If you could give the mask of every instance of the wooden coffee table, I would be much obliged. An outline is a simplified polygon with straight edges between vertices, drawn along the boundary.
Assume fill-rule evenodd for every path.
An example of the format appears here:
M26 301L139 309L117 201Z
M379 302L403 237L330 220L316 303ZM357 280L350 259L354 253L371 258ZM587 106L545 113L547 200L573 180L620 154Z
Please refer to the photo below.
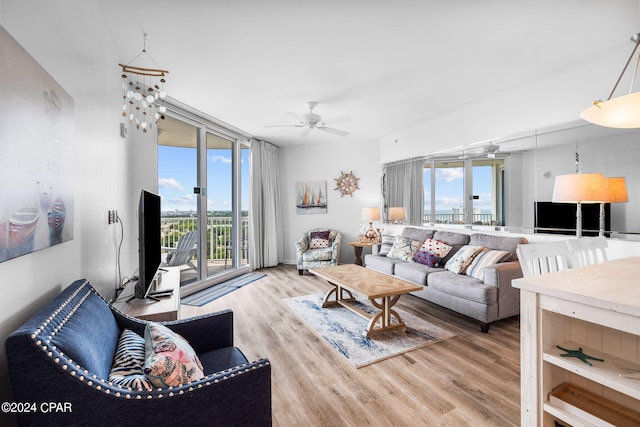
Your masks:
M402 294L421 290L424 287L354 264L341 265L308 269L311 273L326 280L334 286L324 297L323 308L335 305L340 305L369 320L368 326L365 332L367 338L379 333L400 328L404 329L406 325L397 312L392 308L397 302ZM352 303L356 300L352 292L367 297L375 307L382 311L372 315L363 311ZM394 317L397 322L391 322Z

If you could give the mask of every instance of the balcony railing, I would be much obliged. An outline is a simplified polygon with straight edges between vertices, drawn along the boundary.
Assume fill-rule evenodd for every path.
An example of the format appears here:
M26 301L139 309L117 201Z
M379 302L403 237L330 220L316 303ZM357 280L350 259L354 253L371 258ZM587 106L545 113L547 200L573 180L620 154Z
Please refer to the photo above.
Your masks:
M425 214L423 219L424 223L447 224L465 224L464 214L454 214L436 214L433 221L430 219L432 218L430 214ZM493 214L473 214L472 223L474 225L495 225L495 219Z
M232 217L207 216L207 254L208 260L229 260L232 256ZM175 247L180 237L188 231L192 231L197 229L197 217L161 217L161 245L164 247ZM241 246L240 254L241 258L240 263L242 264L246 263L248 255L248 250L247 246L248 238L248 217L244 215L241 219Z

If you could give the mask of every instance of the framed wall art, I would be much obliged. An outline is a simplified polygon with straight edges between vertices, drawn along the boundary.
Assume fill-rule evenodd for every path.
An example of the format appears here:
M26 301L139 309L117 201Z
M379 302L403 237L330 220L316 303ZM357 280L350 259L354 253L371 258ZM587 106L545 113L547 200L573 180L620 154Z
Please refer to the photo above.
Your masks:
M320 214L327 213L327 194L326 190L327 186L326 181L315 181L313 182L306 182L296 183L296 210L298 214Z
M0 110L0 169L3 177L0 181L0 262L73 239L73 189L72 174L74 115L74 100L11 36L4 28L0 27L0 76L0 98L2 102Z

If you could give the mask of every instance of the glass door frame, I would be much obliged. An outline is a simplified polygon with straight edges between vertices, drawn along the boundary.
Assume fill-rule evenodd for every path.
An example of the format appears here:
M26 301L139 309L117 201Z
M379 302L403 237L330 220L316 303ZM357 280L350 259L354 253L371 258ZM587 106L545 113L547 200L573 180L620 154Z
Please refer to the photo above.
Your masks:
M241 196L241 151L244 146L250 147L251 139L249 135L183 104L171 99L166 101L167 115L173 118L197 127L196 156L197 168L196 187L194 191L196 197L198 232L198 260L208 260L207 245L201 242L207 242L207 228L208 224L207 209L207 134L209 133L232 142L232 205L231 210L232 220L232 267L218 274L208 276L207 262L198 262L197 280L191 284L184 286L194 290L190 293L250 271L248 264L243 266L240 262L241 250L241 232L240 228L242 223Z

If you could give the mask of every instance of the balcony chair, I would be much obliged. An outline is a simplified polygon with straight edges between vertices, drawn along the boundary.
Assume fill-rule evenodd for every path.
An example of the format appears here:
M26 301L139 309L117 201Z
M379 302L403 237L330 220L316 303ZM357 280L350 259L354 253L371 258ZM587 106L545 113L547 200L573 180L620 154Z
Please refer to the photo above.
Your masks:
M337 265L339 261L342 236L341 233L335 230L324 228L317 228L307 232L295 243L297 260L297 267L300 275L303 275L304 271L310 268L333 265Z
M115 353L123 353L121 336L134 337L139 341L149 323L128 316L116 310L85 280L78 280L64 290L51 302L7 338L5 345L14 402L35 402L38 410L17 414L20 425L106 425L131 426L154 425L189 425L270 426L272 422L271 395L271 366L268 359L249 362L241 351L233 345L233 312L229 310L161 324L185 339L199 357L205 377L169 387L126 386L109 377ZM53 413L40 410L38 405L60 402L63 410ZM128 346L125 352L129 362L135 360ZM166 351L170 344L164 343L164 350L155 349L151 354ZM137 378L147 378L141 370ZM126 329L135 333L121 334Z
M524 277L529 277L554 272L568 270L571 266L569 248L566 241L554 241L550 242L522 244L517 245L516 252Z
M606 238L603 236L598 236L594 237L584 237L577 239L571 239L567 241L573 268L576 267L589 265L607 261L606 249L608 245Z
M196 266L193 264L192 260L196 253L197 249L197 243L198 235L197 231L190 231L180 237L175 247L162 247L161 249L166 252L162 264L164 266L177 266L188 265L187 270L192 269L197 270Z

